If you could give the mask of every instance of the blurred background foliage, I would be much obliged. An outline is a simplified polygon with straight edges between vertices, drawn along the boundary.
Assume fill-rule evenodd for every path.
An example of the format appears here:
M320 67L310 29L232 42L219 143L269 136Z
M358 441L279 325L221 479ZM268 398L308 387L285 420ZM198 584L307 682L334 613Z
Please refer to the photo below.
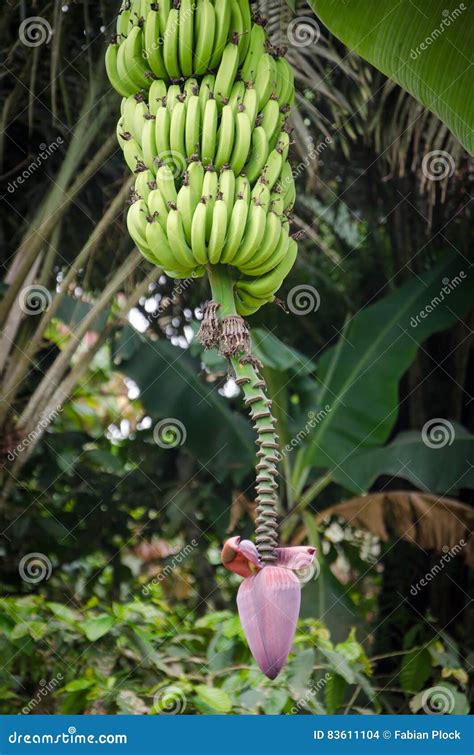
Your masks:
M226 364L202 350L194 338L208 293L203 281L177 285L149 266L133 248L123 220L130 182L114 137L119 101L106 82L102 59L118 4L111 1L58 3L36 0L27 13L23 2L5 4L0 14L1 85L0 186L2 198L1 369L1 494L0 711L5 712L106 713L208 712L221 713L417 712L425 692L434 687L447 690L457 713L467 713L472 659L472 574L473 402L468 389L472 366L473 281L470 264L472 162L440 121L358 57L348 53L323 27L317 45L289 48L299 87L293 151L299 191L294 220L301 253L280 297L302 283L317 288L320 308L304 316L287 315L281 307L269 305L252 318L254 351L262 362L279 422L282 446L281 532L285 543L318 545L318 576L304 587L302 618L291 662L276 683L268 683L252 663L235 612L236 579L219 565L219 550L228 533L252 536L254 440ZM263 2L276 43L288 42L285 31L295 12L310 18L308 6ZM31 12L48 20L53 33L46 44L27 48L18 38L19 23ZM420 168L424 154L441 148L452 156L457 170L442 181L428 181ZM156 444L156 423L170 417L184 424L183 444L165 449ZM49 292L48 305L27 316L18 304L23 290L33 284ZM440 449L427 447L421 431L432 418L441 418L452 435ZM466 279L415 328L410 322L462 271ZM437 577L413 592L413 587L434 570ZM24 558L41 555L26 574ZM55 143L46 160L37 157Z

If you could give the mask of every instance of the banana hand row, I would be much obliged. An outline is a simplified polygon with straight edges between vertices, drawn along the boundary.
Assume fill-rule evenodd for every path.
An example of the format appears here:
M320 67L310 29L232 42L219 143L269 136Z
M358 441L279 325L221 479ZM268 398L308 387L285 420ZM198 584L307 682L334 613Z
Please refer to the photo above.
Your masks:
M248 88L219 110L212 91L214 77L198 87L194 79L189 79L185 87L172 84L168 89L162 81L153 83L147 103L142 94L124 98L122 105L122 115L117 128L118 141L124 151L127 163L132 171L137 170L137 162L143 163L154 173L161 161L173 167L177 177L182 176L190 159L196 156L206 165L212 165L218 170L229 163L236 176L244 171L253 186L263 173L271 187L276 182L288 157L290 138L286 122L287 112L282 113L277 100L271 97L259 113L257 89Z
M162 165L156 175L145 169L138 174L127 221L129 232L140 250L148 260L163 267L166 272L177 278L186 278L203 274L206 265L228 264L236 268L244 277L238 283L239 294L264 299L272 298L282 283L294 246L289 236L288 211L285 207L285 186L280 180L272 192L262 179L252 190L246 176L236 177L229 166L218 172L211 167L205 168L200 161L192 161L185 175L181 188L177 189L170 166Z

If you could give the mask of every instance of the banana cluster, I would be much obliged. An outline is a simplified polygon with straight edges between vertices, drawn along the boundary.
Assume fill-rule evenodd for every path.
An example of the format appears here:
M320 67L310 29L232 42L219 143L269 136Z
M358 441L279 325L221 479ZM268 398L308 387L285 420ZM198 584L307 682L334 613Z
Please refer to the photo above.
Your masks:
M124 96L116 134L129 168L137 177L127 220L129 232L144 256L176 279L204 275L207 265L225 264L236 268L236 302L239 313L247 316L272 299L296 260L297 246L289 232L289 215L295 200L295 185L288 158L290 135L287 120L294 97L294 81L291 67L280 53L271 48L261 18L252 19L248 0L203 0L156 4L143 0L124 4L118 20L118 39L108 48L107 67L112 84ZM169 36L176 26L177 31L169 50ZM130 39L140 39L131 46Z

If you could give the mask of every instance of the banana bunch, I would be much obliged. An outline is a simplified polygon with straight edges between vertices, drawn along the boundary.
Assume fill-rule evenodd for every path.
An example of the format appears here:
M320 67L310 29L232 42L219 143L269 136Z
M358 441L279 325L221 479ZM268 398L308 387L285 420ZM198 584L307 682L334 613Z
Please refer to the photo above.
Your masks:
M288 159L290 136L287 120L294 98L294 81L291 67L280 52L271 48L261 18L252 19L248 0L203 0L157 4L144 0L124 4L118 20L115 69L108 61L109 78L123 97L116 135L129 169L137 176L127 219L128 231L144 256L174 278L204 276L207 265L227 264L236 269L235 299L240 315L250 315L272 299L296 260L297 246L289 232L289 218L296 196L293 176ZM152 41L158 40L164 66L159 69L151 55ZM141 72L140 83L132 65L127 66L128 80L118 62L122 54L129 63L135 61ZM178 29L171 51L167 47L171 18ZM131 34L142 40L133 52L125 53Z
M124 0L117 19L116 34L106 53L106 67L111 84L120 95L125 96L149 89L153 80L160 79L168 82L194 76L202 76L210 70L216 70L229 40L237 40L239 63L244 62L249 46L249 37L252 20L248 0L183 0L179 2L168 0L153 2L149 0Z

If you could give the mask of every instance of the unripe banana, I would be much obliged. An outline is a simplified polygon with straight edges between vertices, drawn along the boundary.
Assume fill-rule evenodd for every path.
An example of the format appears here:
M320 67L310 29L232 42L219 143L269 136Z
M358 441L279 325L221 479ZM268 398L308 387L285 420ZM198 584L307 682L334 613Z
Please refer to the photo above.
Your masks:
M240 247L232 261L232 264L239 267L253 257L263 240L265 231L266 221L266 214L265 210L259 203L252 201L250 205L249 216L244 236Z
M239 59L239 53L238 44L232 41L227 44L224 50L218 72L216 76L214 93L216 98L220 104L225 104L230 97L236 74L238 69Z
M186 105L183 101L179 100L175 105L172 112L170 130L170 147L174 162L179 173L183 173L187 156L185 140L186 130Z
M269 53L265 53L261 57L258 63L255 81L255 88L259 96L259 110L262 110L267 103L271 95L275 93L277 89L277 78L275 61Z
M234 146L230 162L236 175L241 172L247 159L250 147L252 132L249 119L245 110L239 110L236 116L236 134Z
M148 101L150 113L152 115L156 115L158 108L162 106L163 102L163 98L165 98L167 94L167 89L166 85L164 81L160 79L152 82L149 92L149 97Z
M127 214L127 227L130 235L140 251L144 250L148 253L144 256L153 256L147 242L146 232L148 209L144 199L137 199L130 207Z
M259 96L255 87L251 84L246 87L244 96L243 101L244 106L250 121L252 130L254 128L257 115L259 111Z
M199 202L193 216L191 232L191 245L194 257L197 262L204 265L208 263L208 251L206 241L207 208L206 206L207 200L204 196Z
M278 216L271 210L267 215L264 239L253 259L246 265L241 265L239 270L246 275L253 276L262 275L268 268L268 263L272 258L281 239L282 224Z
M206 220L206 240L208 241L211 233L213 212L218 192L218 175L213 166L211 165L206 168L202 189L203 195L207 199L206 206L207 211Z
M219 178L219 191L227 207L227 212L228 224L230 222L236 194L236 180L235 175L230 166L225 166L221 171Z
M213 94L214 90L215 82L215 76L211 75L204 76L201 82L199 96L201 108L201 117L203 120L206 106L209 99Z
M156 176L156 180L157 186L166 202L168 206L172 204L176 204L177 196L173 172L170 167L166 165L162 165L157 171Z
M179 25L180 27L179 11L177 7L173 7L169 13L166 28L163 35L164 44L163 45L163 59L166 70L170 79L175 80L181 78L181 72L179 62L178 53Z
M193 51L194 29L194 12L195 4L194 0L181 0L179 11L179 64L183 77L189 77L193 75Z
M283 166L281 174L281 183L283 194L283 202L285 210L293 208L296 198L296 188L293 173L290 165L287 161Z
M209 0L200 0L196 12L196 30L197 32L194 53L194 74L200 76L204 75L208 69L213 49L216 25L216 15L214 7Z
M234 83L230 97L228 103L232 110L234 115L238 112L239 106L243 104L246 88L244 81L239 81ZM237 2L237 0L234 1Z
M155 135L155 117L148 115L145 119L145 124L143 128L142 134L141 147L142 145L143 160L148 169L155 175L157 167L155 163L155 159L157 154L157 149Z
M148 247L161 266L172 269L179 268L179 264L168 242L168 238L166 232L156 217L152 216L149 221L146 227L146 238Z
M216 20L216 26L215 37L213 47L213 52L209 64L209 68L213 70L217 69L228 40L231 17L231 6L229 0L215 0L214 4Z
M154 175L150 170L145 170L138 174L135 184L135 192L148 204L148 198L151 192L156 186L154 179Z
M238 251L242 241L245 232L247 220L249 212L249 204L244 198L237 198L233 208L231 219L225 244L221 257L221 263L230 264Z
M131 5L130 0L126 0L122 5L117 18L116 30L119 43L122 43L122 38L126 38L128 34L132 27L131 16Z
M220 260L221 253L225 243L228 221L227 206L219 193L213 210L212 227L208 247L208 255L210 264L217 264Z
M201 119L201 110L199 96L191 95L187 101L185 137L186 154L188 158L195 154L200 154Z
M261 114L261 118L260 125L266 132L269 143L270 143L279 126L280 118L280 106L278 100L274 98L270 98L266 104Z
M255 23L252 27L250 35L250 42L248 51L242 67L242 80L246 82L255 82L258 66L260 59L265 53L266 36L265 31L259 24Z
M170 146L170 137L171 115L167 107L162 107L158 109L155 118L155 137L157 149L157 157L162 159L169 156L171 147Z
M162 35L164 34L166 29L169 15L171 8L171 0L160 0L157 4L158 12L160 20L160 28Z
M163 52L163 41L160 35L160 26L159 13L155 10L150 10L146 17L146 23L144 26L144 46L146 58L151 70L159 80L163 80L167 81L168 77L167 71L164 63Z
M144 126L145 128L146 119L149 115L149 111L148 106L145 101L137 102L134 112L134 116L133 121L134 128L133 133L137 141L141 144L142 142L142 137Z
M159 188L152 190L148 196L147 202L150 214L156 218L160 224L164 232L166 233L167 219L169 212L169 208Z
M179 84L172 84L168 89L166 101L168 110L172 112L176 103L178 102L181 97L181 89Z
M123 151L125 160L129 168L133 173L140 172L144 164L143 155L141 148L137 141L131 137L126 140L123 146Z
M282 84L278 95L280 106L287 106L291 107L293 105L295 96L294 75L293 69L286 59L281 57L276 60L278 80Z
M193 268L196 263L191 249L187 244L181 215L177 209L171 208L167 220L167 233L169 245L180 265L184 268Z
M274 298L273 296L265 298L256 297L252 296L245 291L241 291L237 285L235 289L236 297L236 307L237 311L243 318L251 315L258 311L264 304L271 302Z
M239 62L242 64L247 54L250 44L250 35L252 24L252 16L250 6L248 0L237 0L242 18L242 30L239 45L239 49L240 57Z
M201 148L201 158L204 165L208 165L213 162L216 150L218 115L217 101L213 98L209 98L204 111Z
M135 89L133 82L129 77L121 78L118 72L117 66L117 62L119 47L117 43L113 42L108 46L105 59L107 75L111 84L116 91L124 97L126 97L134 93Z
M143 36L141 27L134 26L126 39L120 47L117 57L117 70L120 78L129 76L136 85L136 91L149 89L152 81L152 74L144 59ZM123 56L120 54L123 48Z
M261 126L254 129L252 135L252 144L249 161L246 165L245 171L250 183L254 183L258 178L260 176L265 165L269 154L269 147L267 135L262 126Z
M221 169L225 164L229 163L234 145L235 127L235 121L234 114L230 105L225 105L222 110L221 119L218 135L218 146L214 161L216 169Z

